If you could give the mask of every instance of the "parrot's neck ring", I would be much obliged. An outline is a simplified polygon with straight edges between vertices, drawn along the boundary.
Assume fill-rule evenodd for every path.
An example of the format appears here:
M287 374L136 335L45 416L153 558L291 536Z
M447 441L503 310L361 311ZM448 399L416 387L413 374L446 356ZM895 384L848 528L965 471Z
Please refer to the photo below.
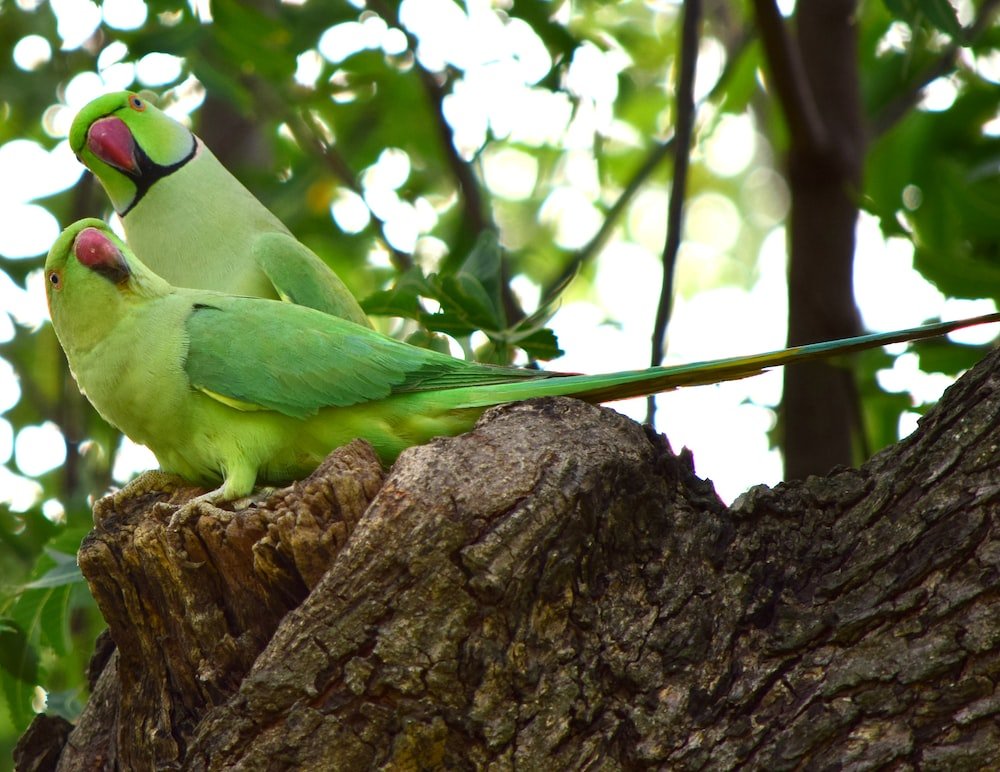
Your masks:
M135 185L135 194L127 207L117 214L123 218L140 202L151 187L158 181L168 176L183 167L197 155L199 144L197 138L192 135L192 145L190 151L182 158L173 164L163 165L154 162L138 144L135 149L137 172L125 172Z

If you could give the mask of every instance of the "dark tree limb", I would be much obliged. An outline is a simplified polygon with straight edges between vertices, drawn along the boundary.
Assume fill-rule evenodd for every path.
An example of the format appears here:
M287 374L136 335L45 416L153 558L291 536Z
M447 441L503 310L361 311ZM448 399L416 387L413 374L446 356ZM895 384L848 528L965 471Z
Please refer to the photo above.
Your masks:
M799 48L792 39L775 0L754 0L753 4L760 35L777 95L782 105L791 134L800 145L819 152L828 146L829 139L828 130L823 120L814 95Z
M482 231L492 226L487 214L486 205L480 185L469 163L460 156L454 142L453 131L444 114L443 103L447 93L437 75L427 71L417 62L415 69L428 103L444 159L459 191L462 204L463 241L468 250ZM367 4L389 24L403 31L406 36L410 51L416 56L418 42L414 35L401 25L395 5L381 0L369 0ZM461 248L458 255L463 256Z
M693 94L699 43L699 33L702 10L701 0L684 0L681 30L679 73L676 89L676 122L674 138L674 165L668 209L665 242L662 257L661 289L651 337L651 366L661 365L665 354L666 331L671 312L674 290L674 274L682 236L684 205L686 197L690 150L694 130L695 108ZM656 405L654 395L647 400L647 422L652 425L655 419Z
M60 759L58 769L264 769L471 768L868 769L992 769L1000 742L1000 483L1000 449L1000 353L996 352L952 387L912 437L880 453L862 468L749 492L729 509L664 442L618 414L570 400L537 400L489 411L473 432L405 452L381 487L378 466L360 443L338 451L306 482L243 514L203 507L187 513L154 497L98 507L98 525L81 552L81 563L118 645Z
M860 335L861 324L853 293L853 263L855 235L867 134L861 112L857 47L856 0L828 0L798 4L795 17L797 35L792 37L773 0L754 0L771 76L790 129L787 169L790 190L788 296L788 346ZM781 412L781 429L786 479L799 479L852 462L856 448L864 445L855 384L849 372L822 362L786 367Z

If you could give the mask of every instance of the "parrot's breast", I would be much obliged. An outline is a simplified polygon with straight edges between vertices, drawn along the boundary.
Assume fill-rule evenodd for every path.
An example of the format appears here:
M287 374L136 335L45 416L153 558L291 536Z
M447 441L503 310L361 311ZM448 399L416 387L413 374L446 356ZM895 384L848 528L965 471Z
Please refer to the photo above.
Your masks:
M183 434L190 418L185 399L190 390L183 372L183 360L186 354L186 343L183 336L184 305L169 297L146 303L122 319L91 349L70 357L70 364L81 388L103 417L135 441L153 447Z

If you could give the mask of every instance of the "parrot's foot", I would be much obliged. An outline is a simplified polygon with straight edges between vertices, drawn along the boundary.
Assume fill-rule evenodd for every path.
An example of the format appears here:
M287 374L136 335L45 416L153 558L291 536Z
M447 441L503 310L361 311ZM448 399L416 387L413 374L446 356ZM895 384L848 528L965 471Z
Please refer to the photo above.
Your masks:
M192 520L196 520L207 507L219 509L218 505L227 501L223 487L216 489L195 497L183 503L173 514L170 519L170 527L180 527Z
M230 505L234 511L240 511L255 506L257 506L269 499L279 488L270 486L260 488L253 494L239 498L231 502Z
M258 504L270 497L278 489L274 487L265 487L258 489L256 493L231 499L227 497L225 486L219 488L191 499L184 505L208 504L220 508L220 504L225 504L227 510L240 511Z
M201 495L195 497L186 502L184 506L202 504L208 504L216 506L227 501L224 489L220 487Z
M152 470L144 472L117 491L104 497L94 504L94 512L95 522L99 522L112 511L121 509L127 501L154 493L171 493L188 485L184 479L176 475L158 470Z
M273 487L267 487L259 489L256 494L230 499L226 496L225 485L219 488L193 498L182 505L171 518L171 525L182 525L196 516L207 506L219 509L224 505L226 510L238 512L260 504L271 496L278 489Z
M159 470L149 470L141 474L110 496L117 505L126 499L159 492L172 493L181 488L189 486L184 479L177 475Z

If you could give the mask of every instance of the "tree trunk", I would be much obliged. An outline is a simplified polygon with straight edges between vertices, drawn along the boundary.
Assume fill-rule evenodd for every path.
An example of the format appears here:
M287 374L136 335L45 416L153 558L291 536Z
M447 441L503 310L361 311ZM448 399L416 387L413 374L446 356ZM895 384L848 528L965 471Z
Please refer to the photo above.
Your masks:
M857 0L816 0L796 4L794 36L774 0L754 0L753 4L770 75L769 87L779 98L788 128L787 174L790 189L788 295L788 346L854 336L862 331L853 295L852 276L856 226L866 143L860 96L858 57ZM837 465L849 464L864 446L855 385L849 372L827 363L810 363L786 367L781 412L781 430L786 479L802 479L811 474L824 474Z
M859 88L857 0L815 0L798 4L795 16L798 48L809 95L813 98L822 133L819 138L792 132L788 160L791 207L789 219L789 303L788 346L861 335L861 324L853 293L853 265L856 229L866 143ZM850 371L832 364L820 362L789 367L785 370L782 409L782 429L786 479L802 479L811 474L825 474L837 464L851 464L862 444L856 386Z
M489 411L473 432L406 451L385 480L371 451L360 441L335 452L311 478L242 513L158 503L156 497L97 505L95 530L81 548L80 561L117 645L61 755L57 769L639 769L995 769L1000 741L1000 484L997 480L1000 385L996 353L955 385L910 438L880 453L859 470L840 469L828 477L753 489L728 509L692 470L689 456L611 411L564 399L534 400ZM19 767L27 770L44 749L37 732L20 750Z

